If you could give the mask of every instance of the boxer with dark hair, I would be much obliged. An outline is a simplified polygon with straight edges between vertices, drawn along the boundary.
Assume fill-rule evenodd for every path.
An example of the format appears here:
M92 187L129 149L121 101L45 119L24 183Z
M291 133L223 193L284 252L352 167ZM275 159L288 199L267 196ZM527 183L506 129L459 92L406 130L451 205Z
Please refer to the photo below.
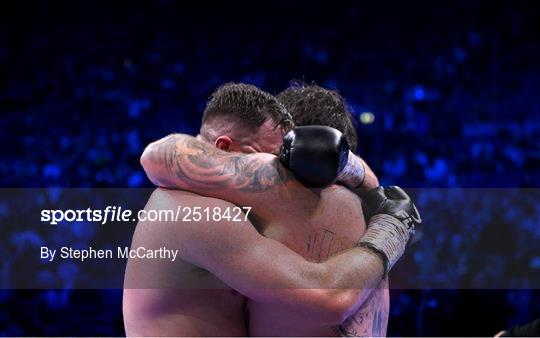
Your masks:
M328 90L315 84L308 85L302 82L294 81L290 87L278 94L276 98L283 104L291 115L295 124L299 126L308 125L315 125L332 127L342 132L349 144L352 152L356 152L358 137L354 125L353 115L344 98L336 90ZM383 279L380 284L377 291L350 317L340 326L347 334L356 335L362 333L370 334L360 323L365 323L365 318L377 317L377 322L382 323L379 330L373 330L371 334L376 335L382 331L386 332L389 312L389 300L388 279ZM363 180L362 185L368 189L373 188L379 185L378 179L371 170L367 170ZM370 169L362 159L351 155L351 164L355 161L357 166ZM315 135L306 135L302 139L315 140ZM343 176L340 181L348 181ZM316 133L322 133L317 129ZM307 133L307 131L295 131Z
M364 323L355 332L340 330L339 326L365 302L401 254L415 227L401 216L415 213L412 203L402 191L396 188L376 191L379 211L367 230L360 202L356 195L343 187L335 186L320 190L308 189L297 181L275 156L264 152L276 151L280 146L247 141L241 145L245 152L259 152L250 154L230 152L237 138L213 134L201 135L196 139L187 135L172 135L148 146L141 158L141 162L151 180L159 185L193 192L156 190L146 208L186 206L232 206L228 201L240 206L253 207L252 217L241 224L222 222L207 222L172 224L157 224L139 223L133 241L137 245L166 244L179 248L182 260L176 268L156 269L139 261L130 260L126 272L126 285L124 293L124 312L127 335L295 335L330 335L351 333L356 334L384 335L386 326L383 315L376 311L362 319ZM198 285L205 290L133 290L130 283L145 281L181 280L187 275L197 280ZM244 298L227 290L226 284L248 297L249 327L244 326ZM345 178L352 179L354 164L344 163ZM278 122L269 117L268 122L268 134L275 133ZM302 153L302 147L288 150L293 158ZM321 153L340 153L344 149L335 147ZM325 146L332 147L343 142L338 141ZM347 152L337 158L349 157ZM226 130L234 130L234 126L227 126Z
M291 115L296 126L315 125L319 125L328 126L336 129L343 133L349 145L352 152L356 152L358 139L352 114L344 98L336 90L328 90L315 84L308 85L301 81L293 81L290 87L279 93L276 97L284 106Z
M328 90L313 83L308 85L300 81L293 81L291 86L277 95L277 99L282 103L291 115L296 126L318 125L331 127L340 131L345 137L349 145L351 152L355 153L357 148L358 138L351 109L342 96L335 90ZM351 163L358 162L358 167L364 169L365 173L361 186L365 191L377 187L379 184L378 179L362 158L350 156Z

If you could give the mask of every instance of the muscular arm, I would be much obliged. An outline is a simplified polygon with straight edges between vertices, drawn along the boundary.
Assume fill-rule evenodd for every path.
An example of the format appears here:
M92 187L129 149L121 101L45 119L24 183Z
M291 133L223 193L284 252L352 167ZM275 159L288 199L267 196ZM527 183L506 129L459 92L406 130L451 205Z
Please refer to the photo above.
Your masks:
M143 225L147 229L142 237L160 236L166 227L171 230L167 234L167 240L174 240L174 246L180 250L180 255L184 260L208 270L227 284L251 299L273 303L292 308L307 319L322 324L339 324L352 313L367 299L372 290L376 289L384 274L383 264L379 256L364 248L354 248L332 257L324 263L316 263L310 262L279 242L266 238L258 233L250 222L216 222L204 220L200 222L161 223L153 222ZM198 200L186 201L186 192L157 189L146 208L175 209L177 205L187 206L208 203L214 207L224 208L232 206L230 203L215 199L204 198L205 202ZM160 229L159 233L151 229Z
M174 134L150 144L145 150L141 158L141 163L149 178L153 183L161 187L187 190L206 196L223 199L242 206L251 206L256 214L261 217L275 217L275 210L270 210L268 206L274 204L278 201L282 212L286 208L296 211L306 209L306 203L317 203L312 192L294 179L292 173L281 164L276 156L264 153L245 154L225 152L204 141L199 140L191 136L182 134Z
M275 156L263 153L251 154L230 153L222 151L207 143L185 134L174 134L150 144L145 150L141 158L141 163L151 181L158 186L174 189L184 189L208 196L223 198L241 205L247 193L260 192L264 191L268 194L270 188L286 188L289 182L289 188L298 188L299 184L289 170L283 167ZM365 175L359 188L368 191L380 185L374 173L364 160L354 154L355 159L365 168ZM248 196L249 200L253 201L253 196ZM238 197L238 191L243 195ZM263 199L260 195L256 198Z
M262 153L248 154L235 153L222 151L208 143L186 134L172 134L148 145L141 157L141 163L151 181L158 186L169 188L179 188L200 193L207 192L209 197L216 188L227 189L234 189L244 192L261 192L273 184L286 182L291 176L285 169L279 170L276 156Z

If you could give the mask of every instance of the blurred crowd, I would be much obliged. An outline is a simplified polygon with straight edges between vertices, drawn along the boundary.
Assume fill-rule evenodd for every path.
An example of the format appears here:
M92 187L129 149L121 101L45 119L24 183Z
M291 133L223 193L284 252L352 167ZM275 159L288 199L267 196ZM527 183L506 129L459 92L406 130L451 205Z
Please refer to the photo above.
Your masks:
M137 6L118 3L98 6L85 3L54 8L40 3L20 17L21 8L1 13L4 39L0 46L0 143L1 187L151 187L138 161L147 143L173 132L197 134L205 102L216 87L226 81L249 82L275 94L287 87L290 80L299 79L337 90L348 100L359 131L359 153L370 165L384 184L398 184L407 188L422 188L417 195L419 207L428 222L423 238L407 258L416 273L415 284L447 286L446 282L455 278L455 290L393 290L389 331L390 335L487 335L540 315L540 294L530 280L538 281L540 270L540 199L535 191L503 198L504 192L475 191L474 203L462 196L471 188L539 188L540 182L540 14L529 1L492 5L462 2L435 8L412 7L403 4L388 8L372 5L354 8L343 4L323 8L278 3L270 9L229 8L227 4L213 4L211 9L165 1ZM8 291L0 291L0 335L122 335L121 290L60 290ZM495 278L512 279L521 290L458 290L462 285L488 285ZM445 267L443 257L461 257ZM11 212L0 205L1 215ZM512 266L518 263L527 273ZM472 219L457 219L464 214Z

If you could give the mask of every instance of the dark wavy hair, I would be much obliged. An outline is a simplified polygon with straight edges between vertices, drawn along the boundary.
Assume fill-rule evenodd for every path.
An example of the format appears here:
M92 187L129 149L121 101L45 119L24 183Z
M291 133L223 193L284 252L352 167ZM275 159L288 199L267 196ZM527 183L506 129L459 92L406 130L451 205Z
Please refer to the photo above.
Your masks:
M332 127L342 132L345 136L349 144L352 151L356 151L358 139L353 117L352 116L352 111L346 103L345 99L336 91L323 88L313 83L308 85L303 82L293 81L290 87L278 94L277 98L285 107L292 116L294 123L299 126L306 125L322 125Z

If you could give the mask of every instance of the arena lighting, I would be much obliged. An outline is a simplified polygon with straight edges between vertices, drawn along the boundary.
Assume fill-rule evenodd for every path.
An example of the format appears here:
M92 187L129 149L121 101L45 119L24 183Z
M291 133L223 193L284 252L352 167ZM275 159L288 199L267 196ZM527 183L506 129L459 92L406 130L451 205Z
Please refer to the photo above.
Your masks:
M362 124L370 124L374 122L375 117L373 113L369 112L364 112L360 114L359 119Z
M263 12L237 1L210 6L173 1L89 2L59 1L0 4L5 37L0 46L0 87L0 177L0 254L0 335L24 337L50 335L57 337L232 336L296 337L301 336L448 337L540 337L540 154L535 147L540 129L538 86L534 79L540 64L539 1L438 1L387 5L355 1L313 7L290 1L267 3Z
M423 87L421 86L416 86L414 90L414 96L415 100L420 101L424 100L425 98L425 91Z

